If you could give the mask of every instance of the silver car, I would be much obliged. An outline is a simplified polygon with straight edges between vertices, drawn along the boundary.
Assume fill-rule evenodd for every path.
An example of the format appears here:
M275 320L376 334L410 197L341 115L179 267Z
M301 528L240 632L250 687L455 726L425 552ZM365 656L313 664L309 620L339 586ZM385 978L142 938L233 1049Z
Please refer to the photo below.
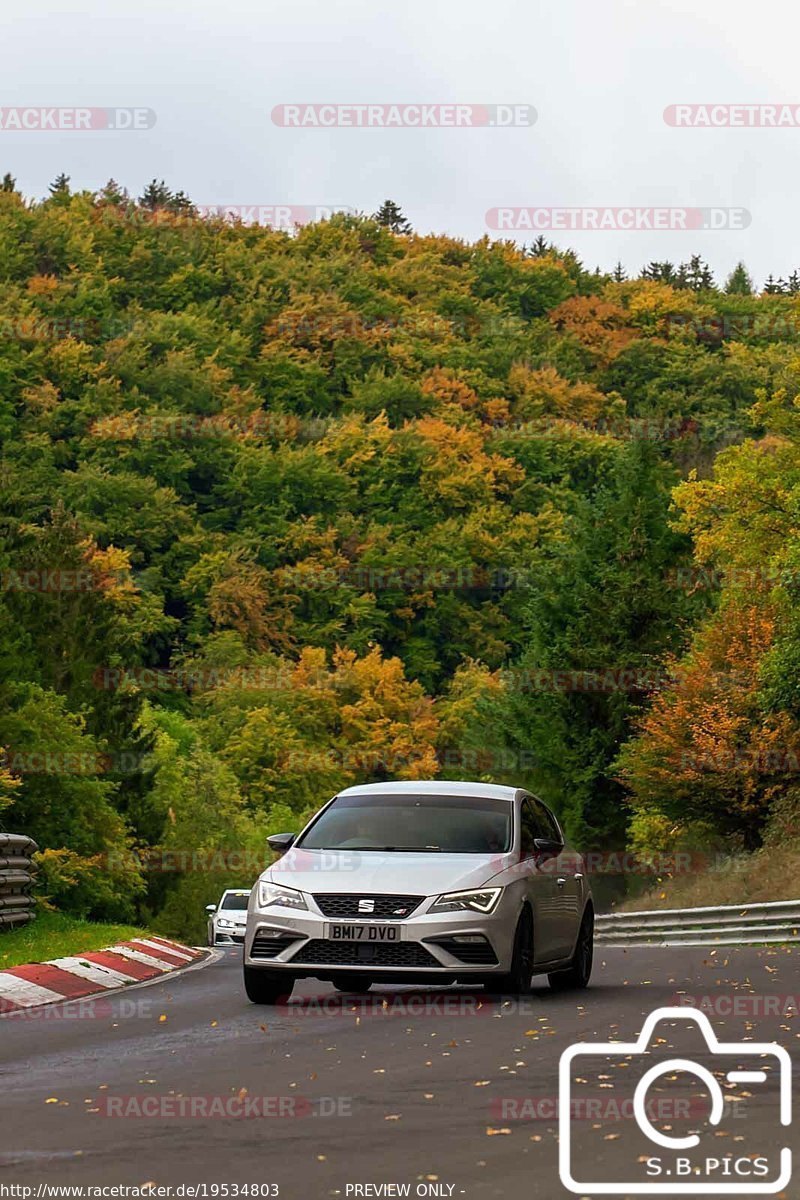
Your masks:
M244 985L250 1001L271 1005L290 994L296 978L313 977L330 982L341 991L364 992L374 983L482 983L489 991L518 995L528 989L532 975L546 973L553 988L583 988L588 984L592 968L594 908L582 858L568 847L556 818L540 800L522 789L480 783L415 781L364 785L346 789L330 800L299 834L276 834L268 843L283 855L261 875L250 897L244 955Z
M244 942L248 903L250 896L250 889L229 889L224 892L218 905L208 904L205 910L209 913L208 924L208 945L213 946L223 944L240 944Z

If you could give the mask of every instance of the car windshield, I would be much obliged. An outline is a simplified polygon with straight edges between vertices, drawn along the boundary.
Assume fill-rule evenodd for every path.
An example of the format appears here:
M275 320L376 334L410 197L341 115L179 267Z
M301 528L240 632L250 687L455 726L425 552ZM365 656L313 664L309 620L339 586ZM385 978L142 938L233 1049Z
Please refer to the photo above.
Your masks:
M480 854L491 854L507 851L511 847L513 806L509 801L480 797L437 795L375 794L337 797L320 816L297 844L309 849L315 849Z
M247 910L250 891L239 891L237 892L229 892L224 896L220 905L220 910Z

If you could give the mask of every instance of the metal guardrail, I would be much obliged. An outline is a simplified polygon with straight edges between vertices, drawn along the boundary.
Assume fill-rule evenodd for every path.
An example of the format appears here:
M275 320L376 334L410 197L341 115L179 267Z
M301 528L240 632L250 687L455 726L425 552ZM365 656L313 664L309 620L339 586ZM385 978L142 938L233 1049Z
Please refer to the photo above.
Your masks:
M0 930L21 926L34 918L35 901L30 894L36 872L33 856L39 847L34 841L25 835L8 834L0 832Z
M728 945L800 942L800 900L765 903L619 913L600 915L596 918L596 943L624 946Z

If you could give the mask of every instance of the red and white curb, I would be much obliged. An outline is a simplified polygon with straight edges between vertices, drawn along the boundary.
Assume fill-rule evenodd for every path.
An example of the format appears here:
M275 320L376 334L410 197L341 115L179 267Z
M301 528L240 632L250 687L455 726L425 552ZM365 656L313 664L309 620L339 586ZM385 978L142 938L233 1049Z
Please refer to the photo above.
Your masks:
M119 943L105 949L34 964L22 965L0 971L0 1014L109 991L156 978L194 963L207 956L207 952L154 935Z

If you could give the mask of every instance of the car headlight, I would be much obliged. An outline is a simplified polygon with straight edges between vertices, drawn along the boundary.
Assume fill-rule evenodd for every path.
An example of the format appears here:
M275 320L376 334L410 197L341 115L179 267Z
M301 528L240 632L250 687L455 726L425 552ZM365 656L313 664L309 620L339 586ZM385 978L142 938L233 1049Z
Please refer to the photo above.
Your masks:
M472 891L466 891L443 894L436 899L431 907L431 911L448 912L470 910L484 914L490 913L495 907L503 888L498 887Z
M258 886L258 906L262 909L273 906L279 906L297 909L308 909L302 892L264 880L260 880Z
M230 927L234 925L233 921L226 918L217 918L217 923L218 927Z

